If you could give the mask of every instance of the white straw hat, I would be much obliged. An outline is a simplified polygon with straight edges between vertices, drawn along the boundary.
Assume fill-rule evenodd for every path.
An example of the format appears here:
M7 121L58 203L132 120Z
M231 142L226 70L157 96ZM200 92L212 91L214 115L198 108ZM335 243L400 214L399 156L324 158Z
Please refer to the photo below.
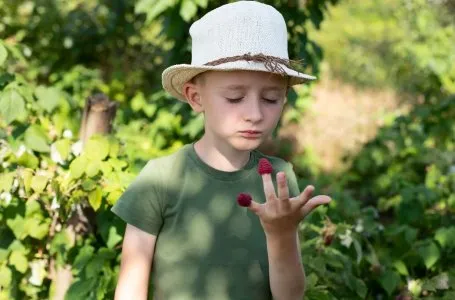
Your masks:
M189 32L192 39L192 59L191 64L182 64L174 65L164 70L162 74L162 84L164 89L179 100L187 102L182 93L182 88L184 84L200 73L211 70L223 71L238 70L265 71L289 76L289 85L299 84L317 78L310 75L299 72L291 68L288 53L287 30L285 21L282 15L272 6L252 1L240 1L221 6L209 12L191 26Z

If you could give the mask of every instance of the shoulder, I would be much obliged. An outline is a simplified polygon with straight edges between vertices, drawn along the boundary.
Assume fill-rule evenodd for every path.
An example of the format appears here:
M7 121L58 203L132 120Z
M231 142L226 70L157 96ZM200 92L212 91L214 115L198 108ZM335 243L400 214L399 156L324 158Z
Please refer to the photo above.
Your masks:
M184 145L179 149L165 155L155 158L148 160L146 164L141 171L141 175L151 175L153 174L165 177L172 174L172 172L182 168L186 164L187 156L186 154L188 145Z

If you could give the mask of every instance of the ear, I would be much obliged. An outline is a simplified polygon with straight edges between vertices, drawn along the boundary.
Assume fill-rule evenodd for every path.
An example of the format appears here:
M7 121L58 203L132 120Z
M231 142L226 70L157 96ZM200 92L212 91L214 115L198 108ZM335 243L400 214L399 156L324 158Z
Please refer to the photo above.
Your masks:
M194 111L199 113L204 111L204 110L201 99L200 91L200 87L196 84L189 81L189 82L185 83L182 89L183 94L187 101Z

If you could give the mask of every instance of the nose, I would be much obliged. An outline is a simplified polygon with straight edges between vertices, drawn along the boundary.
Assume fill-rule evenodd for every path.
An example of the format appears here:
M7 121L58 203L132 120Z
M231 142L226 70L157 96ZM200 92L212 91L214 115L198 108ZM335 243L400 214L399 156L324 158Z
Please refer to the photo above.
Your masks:
M245 101L246 104L244 108L244 117L245 121L248 121L254 123L260 122L263 118L263 114L260 99L248 99L248 101Z

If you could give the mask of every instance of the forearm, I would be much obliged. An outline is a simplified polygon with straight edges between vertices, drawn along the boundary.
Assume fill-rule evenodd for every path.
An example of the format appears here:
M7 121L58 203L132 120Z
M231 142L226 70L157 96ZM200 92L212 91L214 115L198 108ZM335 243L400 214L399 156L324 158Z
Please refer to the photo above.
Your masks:
M270 283L273 299L278 300L303 300L305 281L304 271L301 259L300 250L297 233L286 236L267 236L267 244L269 267L269 271Z

